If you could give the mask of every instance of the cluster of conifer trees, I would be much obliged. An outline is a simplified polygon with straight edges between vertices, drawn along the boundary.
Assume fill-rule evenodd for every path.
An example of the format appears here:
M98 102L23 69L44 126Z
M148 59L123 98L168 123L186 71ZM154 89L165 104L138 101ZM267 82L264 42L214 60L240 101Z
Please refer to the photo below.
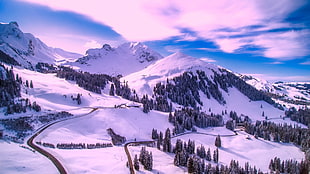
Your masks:
M162 132L160 132L158 133L156 129L153 129L152 132L152 139L157 140L157 147L160 151L161 148L164 152L172 152L171 135L170 129L168 127L165 132L165 136L164 137Z
M172 108L171 102L176 103L185 107L190 107L198 109L203 105L199 91L205 94L208 99L212 97L216 100L221 104L225 104L226 102L223 97L222 91L228 92L229 88L234 86L242 93L254 101L263 100L271 104L275 105L274 101L268 96L263 92L258 90L241 79L232 73L224 69L220 69L221 74L213 70L213 76L208 77L204 71L189 72L185 72L181 75L168 80L167 78L166 83L159 83L154 86L153 92L153 96L151 97L144 95L141 100L141 103L143 103L143 111L146 113L153 109L162 111L167 112L171 112Z
M34 123L45 124L55 120L66 118L73 116L73 115L67 112L63 111L62 112L54 113L50 113L48 114L35 117L31 116L26 116L15 118L0 119L0 124L7 130L14 132L17 139L22 139L28 135L30 131L33 131L34 129Z
M310 171L310 162L306 160L307 161L302 160L301 162L295 161L297 160L291 160L293 159L283 161L279 158L275 157L273 160L272 158L269 164L269 168L271 172L280 173L284 173L295 174L299 173L300 174L308 174Z
M135 155L134 162L134 168L137 170L139 170L139 162L144 166L144 169L151 171L153 167L153 159L152 152L147 151L146 148L147 147L142 147L140 151L139 158L139 160L137 159L137 155Z
M310 147L310 130L306 128L303 128L296 126L289 125L285 123L283 124L277 124L272 122L262 121L256 121L255 125L247 122L245 122L245 131L250 134L255 136L256 138L260 137L270 141L272 140L276 142L290 143L291 142L300 147L302 151L307 151Z
M183 108L179 110L175 110L174 114L169 113L169 122L173 124L174 126L173 133L175 134L179 134L184 132L187 130L191 131L195 131L194 125L200 128L213 127L221 126L224 124L223 119L221 115L216 115L212 113L209 115L204 112L199 111L198 109L187 108Z
M40 72L41 73L57 73L58 68L55 66L56 65L40 62L36 64L35 67L36 71Z
M58 71L57 72L57 77L61 78L65 78L67 80L75 81L78 85L79 86L89 91L95 92L96 93L101 94L101 90L104 89L108 81L112 81L112 77L109 76L104 74L91 74L87 72L78 72L68 67L60 66Z
M15 59L5 53L1 50L0 51L0 62L1 62L11 65L20 65Z
M156 129L152 129L152 139L157 140L157 148L161 150L161 144L159 143L165 144L169 144L167 148L162 148L163 151L173 153L175 154L174 161L174 165L187 167L188 173L207 174L230 173L239 173L260 174L264 174L259 170L257 170L255 166L253 167L246 163L244 167L240 166L238 161L232 160L229 166L219 165L219 152L218 148L221 148L221 143L220 136L216 136L215 144L217 148L214 150L212 155L210 148L206 149L202 144L195 149L195 142L190 140L186 143L179 139L177 139L176 143L173 147L171 144L171 139L170 130L166 128L165 137L166 138L162 138L163 134L162 132L158 133ZM212 163L217 165L212 165Z
M24 82L23 84L22 78L17 75L19 74L14 75L13 70L13 66L9 69L0 63L0 107L6 107L6 109L5 114L9 114L26 112L27 108L31 110L32 109L36 111L37 112L41 111L41 107L35 102L31 103L31 102L27 97L26 99L22 98L21 97L21 85L25 85L25 87L29 88L33 88L33 82L31 81L26 80L25 84Z
M309 110L306 106L306 108L301 108L297 110L297 109L293 107L291 108L287 111L286 110L285 115L291 119L292 120L303 124L309 127L307 128L310 128L310 108Z

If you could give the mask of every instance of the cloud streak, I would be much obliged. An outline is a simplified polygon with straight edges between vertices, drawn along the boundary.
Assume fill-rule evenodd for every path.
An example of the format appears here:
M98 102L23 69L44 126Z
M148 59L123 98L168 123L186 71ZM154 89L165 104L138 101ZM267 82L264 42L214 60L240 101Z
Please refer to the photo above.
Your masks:
M126 39L130 41L148 41L161 40L177 36L191 42L197 38L204 39L214 42L222 51L229 53L234 53L243 48L249 45L255 46L262 49L259 50L263 56L279 60L287 60L294 59L309 55L309 45L310 31L306 29L304 25L298 23L293 24L285 20L289 14L295 11L307 2L304 0L299 0L295 1L287 0L272 1L266 0L238 1L234 0L220 0L216 1L194 0L186 0L182 1L176 0L167 1L163 0L159 0L155 1L147 0L123 1L119 0L110 1L100 0L85 1L65 0L22 0L29 2L47 6L55 10L60 10L69 11L84 15L95 21L109 26L115 31L120 34ZM189 28L193 33L184 33L183 28ZM293 31L297 26L300 30ZM288 30L280 30L285 27Z

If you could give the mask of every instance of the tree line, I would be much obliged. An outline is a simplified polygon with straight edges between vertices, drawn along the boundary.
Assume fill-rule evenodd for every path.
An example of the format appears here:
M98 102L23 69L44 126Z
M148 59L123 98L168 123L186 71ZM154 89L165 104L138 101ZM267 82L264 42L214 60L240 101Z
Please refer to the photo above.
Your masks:
M12 139L22 140L32 132L35 128L35 124L38 125L42 125L53 121L70 117L74 116L73 115L67 112L63 111L62 112L54 113L50 113L45 115L35 116L23 116L16 118L10 118L0 119L0 123L5 129L9 131L14 132L14 135L12 135Z
M33 88L33 83L31 79L30 83L27 79L25 83L23 83L22 79L18 74L14 75L13 69L12 65L10 69L5 67L4 65L0 63L0 107L5 107L5 114L22 113L23 111L23 113L27 112L27 109L36 111L37 112L41 111L41 107L35 102L36 101L32 102L27 98L25 98L27 99L21 98L21 86L23 85L27 88Z
M285 116L289 117L292 121L295 121L303 124L309 127L307 128L310 128L310 109L306 108L308 107L303 108L299 108L298 110L294 107L291 108L287 111L285 112Z
M182 133L186 131L196 131L194 126L201 128L214 127L221 126L225 125L223 120L222 115L215 114L211 113L210 115L197 109L187 108L183 108L179 110L174 110L176 111L172 114L170 111L168 119L168 121L174 125L173 133L176 135Z
M196 147L195 142L189 139L187 143L177 138L175 145L171 145L171 137L170 130L168 127L165 132L165 135L163 139L163 133L161 132L158 133L156 129L152 129L152 139L157 140L157 147L158 149L168 153L174 153L174 165L178 166L182 166L187 168L188 173L205 174L233 173L239 173L260 174L264 174L254 166L252 166L247 162L244 167L240 165L238 161L232 160L229 165L219 165L219 152L218 148L221 148L221 143L220 136L217 136L215 142L216 149L212 153L209 147L206 151L206 148L202 145Z
M51 143L41 142L36 142L36 144L44 146L44 147L55 148L55 147L59 149L91 149L102 148L111 147L113 146L112 143L98 143L92 144L86 143L88 144L82 143L57 143L56 147L55 145Z

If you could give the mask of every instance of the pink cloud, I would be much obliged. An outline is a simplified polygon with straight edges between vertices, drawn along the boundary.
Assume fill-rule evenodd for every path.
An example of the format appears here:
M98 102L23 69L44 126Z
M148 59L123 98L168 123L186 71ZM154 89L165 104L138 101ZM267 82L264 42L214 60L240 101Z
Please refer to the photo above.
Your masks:
M78 13L87 16L93 20L109 26L128 40L133 41L145 41L166 39L172 36L179 36L189 41L194 40L196 36L184 35L180 33L179 28L187 28L195 32L199 38L207 39L216 43L222 51L230 53L234 52L243 46L251 44L266 48L262 50L264 56L277 59L287 60L306 55L309 49L300 39L305 35L309 35L309 32L281 33L269 33L243 38L231 38L235 35L245 35L249 32L276 29L280 27L291 27L290 24L282 22L287 16L287 15L303 5L304 1L299 1L283 0L279 1L261 0L242 1L232 0L219 0L215 1L195 0L172 0L168 1L164 0L136 0L132 1L112 0L91 0L87 1L65 0L22 0L29 2L47 6L55 10L63 10ZM266 27L252 29L247 26L260 25ZM232 29L236 32L218 30L224 28Z

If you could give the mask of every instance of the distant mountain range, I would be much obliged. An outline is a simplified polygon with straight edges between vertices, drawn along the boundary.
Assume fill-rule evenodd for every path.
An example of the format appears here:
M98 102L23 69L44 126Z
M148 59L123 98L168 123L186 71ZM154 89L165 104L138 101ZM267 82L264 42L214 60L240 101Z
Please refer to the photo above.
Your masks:
M243 75L239 75L242 79L259 90L261 90L267 93L277 101L277 102L285 104L289 106L293 106L294 104L303 105L309 105L310 103L310 82L280 82L271 83L267 81L252 77L252 76Z

